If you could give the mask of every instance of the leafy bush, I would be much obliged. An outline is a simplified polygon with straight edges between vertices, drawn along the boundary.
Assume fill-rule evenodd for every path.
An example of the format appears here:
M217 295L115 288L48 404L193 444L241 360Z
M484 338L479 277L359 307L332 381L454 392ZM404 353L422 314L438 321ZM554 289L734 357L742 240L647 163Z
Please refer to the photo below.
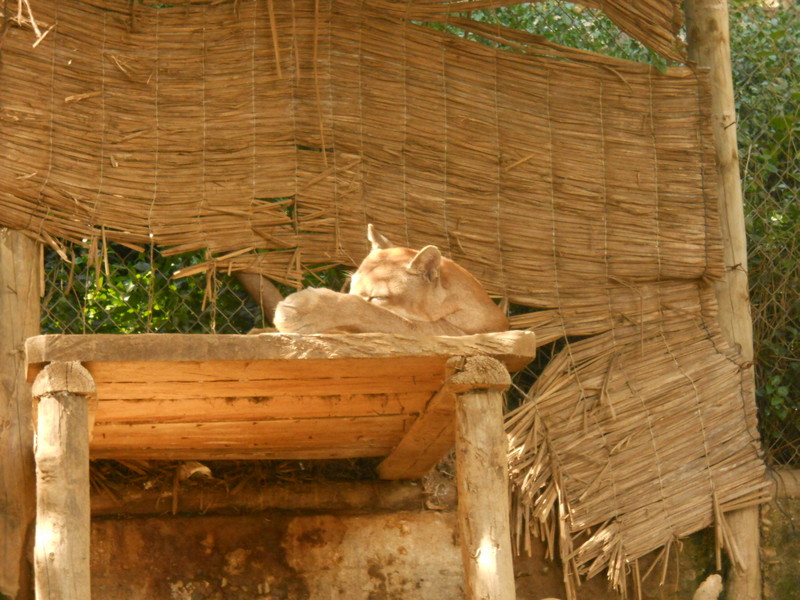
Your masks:
M731 50L738 119L738 130L748 233L749 254L748 261L754 323L757 393L763 437L775 460L796 463L800 458L800 294L800 10L796 5L773 9L756 2L738 0L731 7Z
M67 263L53 251L47 252L45 264L48 282L47 294L43 301L42 330L46 333L129 333L162 332L200 333L208 332L241 333L260 325L260 309L230 276L221 274L207 279L204 274L177 279L171 277L173 272L204 261L201 252L167 257L152 248L147 252L138 252L116 244L109 244L106 257L98 257L90 263L90 251L80 248Z

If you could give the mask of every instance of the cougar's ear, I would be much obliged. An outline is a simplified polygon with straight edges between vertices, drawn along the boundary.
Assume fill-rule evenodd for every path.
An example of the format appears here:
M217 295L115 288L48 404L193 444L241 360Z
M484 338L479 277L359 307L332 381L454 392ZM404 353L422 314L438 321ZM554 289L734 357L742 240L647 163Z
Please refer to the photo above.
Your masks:
M429 281L434 281L438 279L442 257L439 249L435 246L430 245L421 249L411 261L406 265L406 269L411 273L421 275Z
M372 224L368 224L368 229L367 236L372 245L372 250L387 249L395 247L387 238L378 232Z

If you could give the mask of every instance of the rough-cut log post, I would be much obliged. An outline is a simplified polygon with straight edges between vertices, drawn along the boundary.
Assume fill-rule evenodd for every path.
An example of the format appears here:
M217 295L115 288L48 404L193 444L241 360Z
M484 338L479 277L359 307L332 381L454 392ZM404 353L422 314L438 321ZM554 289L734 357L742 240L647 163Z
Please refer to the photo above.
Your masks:
M735 110L730 53L728 2L721 0L687 0L685 4L687 23L689 57L699 65L710 69L713 129L719 180L718 189L726 271L726 278L717 284L716 292L719 308L719 321L723 334L730 343L739 348L743 358L750 362L753 358L752 326L748 292L746 240L743 200L739 170ZM758 508L754 507L732 512L728 517L728 522L735 537L741 563L739 569L733 569L730 580L727 585L729 597L739 600L756 600L761 598L761 580L759 550L759 529Z
M19 232L0 228L0 597L7 597L13 600L30 600L33 596L30 544L35 510L35 480L29 387L26 383L24 347L25 339L39 333L39 310L40 250L37 244Z
M90 596L89 540L90 534L89 453L89 399L95 395L95 386L90 374L77 362L54 362L40 372L33 384L32 393L36 403L36 442L35 451L37 482L37 516L34 555L36 600L88 600Z
M515 598L515 590L510 533L507 456L508 442L503 425L503 392L510 384L510 378L506 369L495 359L483 355L462 359L451 359L448 364L455 372L447 384L457 393L456 414L456 455L460 543L465 572L467 600L509 600Z

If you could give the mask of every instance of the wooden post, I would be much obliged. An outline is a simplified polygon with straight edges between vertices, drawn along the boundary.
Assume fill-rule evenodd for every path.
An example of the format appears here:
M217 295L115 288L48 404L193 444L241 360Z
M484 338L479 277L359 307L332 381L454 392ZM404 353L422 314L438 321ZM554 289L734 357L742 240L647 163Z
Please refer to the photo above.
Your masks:
M35 400L36 438L35 454L37 481L37 506L34 556L36 600L90 600L89 540L90 536L89 443L89 399L95 395L95 386L91 376L78 362L54 362L41 371L34 382L32 392Z
M32 574L31 538L35 509L35 487L33 445L29 387L26 382L24 347L25 339L39 333L40 250L38 244L19 232L0 227L0 597L16 600L29 600L33 598Z
M716 284L716 295L719 307L719 321L723 336L738 350L746 361L753 361L752 322L750 312L747 273L746 235L737 143L736 119L731 68L728 9L726 0L687 0L685 4L687 23L689 58L700 66L710 68L710 73L713 129L718 171L718 190L726 272L725 278ZM739 568L733 570L727 586L727 596L739 600L756 600L761 598L761 586L758 507L754 507L732 512L728 517L728 523L735 537L740 559ZM749 385L750 402L754 402L753 394L754 385Z
M510 384L509 374L503 365L493 358L482 356L449 359L448 366L456 371L447 383L457 395L456 412L456 455L458 502L458 517L461 549L465 572L467 600L511 600L515 598L515 592L509 520L509 502L507 457L508 441L503 424L503 392Z

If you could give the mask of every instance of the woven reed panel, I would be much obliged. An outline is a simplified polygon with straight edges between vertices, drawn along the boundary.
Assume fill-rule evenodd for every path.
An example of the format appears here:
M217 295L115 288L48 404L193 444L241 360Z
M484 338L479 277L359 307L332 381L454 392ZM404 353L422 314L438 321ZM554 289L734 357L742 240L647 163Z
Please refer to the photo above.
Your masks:
M83 3L38 0L36 16L43 26L58 24L34 50L31 31L12 28L7 32L0 75L0 143L5 160L0 166L0 223L47 237L110 239L139 245L153 241L177 251L205 248L221 253L250 249L281 249L285 251L237 257L234 268L258 260L264 272L283 281L298 280L301 263L358 262L367 249L363 233L368 220L377 223L395 242L417 246L433 242L480 277L492 291L533 307L582 308L575 326L590 332L607 328L608 306L624 296L638 305L640 293L630 294L631 283L720 276L720 254L705 86L688 68L662 74L640 65L555 47L530 36L492 27L516 51L497 50L403 20L383 8L353 2L291 3L246 2L161 9L118 1Z

